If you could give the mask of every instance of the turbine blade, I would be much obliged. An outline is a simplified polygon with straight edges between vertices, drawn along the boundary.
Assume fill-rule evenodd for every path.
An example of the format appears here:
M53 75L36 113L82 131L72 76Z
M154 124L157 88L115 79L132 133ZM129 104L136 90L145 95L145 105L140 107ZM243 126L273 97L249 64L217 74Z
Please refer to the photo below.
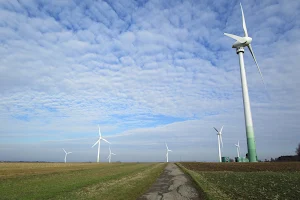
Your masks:
M223 147L222 134L221 136L220 134L220 139L222 147L223 149Z
M169 150L167 144L165 142L167 150Z
M73 152L68 152L68 154L71 154Z
M221 135L223 128L223 127L222 125L220 132Z
M98 140L97 140L95 144L90 148L93 148L99 141L100 143L100 139Z
M110 144L112 144L106 140L107 139L101 138L102 140Z
M265 86L264 80L260 69L255 57L255 56L253 52L251 44L250 45L249 43L248 48L255 62L259 72L264 85Z
M219 133L219 132L214 126L213 128Z
M241 43L245 43L247 40L243 37L238 36L231 34L225 33L223 34L231 38L236 40Z
M115 153L111 153L113 155L117 155Z
M245 37L248 37L247 29L244 15L243 9L241 3L240 4L242 15L243 26Z
M65 153L67 153L64 148L63 149Z
M101 135L100 126L99 124L98 126L100 139L102 136Z

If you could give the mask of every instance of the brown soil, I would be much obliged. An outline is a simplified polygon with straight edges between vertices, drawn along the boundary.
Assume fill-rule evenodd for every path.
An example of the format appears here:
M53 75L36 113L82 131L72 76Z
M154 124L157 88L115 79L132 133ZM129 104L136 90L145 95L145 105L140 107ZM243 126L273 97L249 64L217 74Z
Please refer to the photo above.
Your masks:
M282 171L289 171L293 172L296 171L300 171L300 162L270 162L248 163L220 163L188 162L182 162L181 165L190 170L197 171L230 171L245 172L266 171L271 171L275 172Z

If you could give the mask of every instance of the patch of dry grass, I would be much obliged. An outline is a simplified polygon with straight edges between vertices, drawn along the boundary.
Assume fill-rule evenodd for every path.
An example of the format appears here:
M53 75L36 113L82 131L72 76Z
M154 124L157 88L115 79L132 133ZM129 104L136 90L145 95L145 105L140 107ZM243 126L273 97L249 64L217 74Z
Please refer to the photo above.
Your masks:
M21 176L25 175L42 174L52 173L65 172L75 170L91 169L99 167L99 164L95 163L0 163L0 179L4 178ZM101 163L102 166L109 165L106 163Z

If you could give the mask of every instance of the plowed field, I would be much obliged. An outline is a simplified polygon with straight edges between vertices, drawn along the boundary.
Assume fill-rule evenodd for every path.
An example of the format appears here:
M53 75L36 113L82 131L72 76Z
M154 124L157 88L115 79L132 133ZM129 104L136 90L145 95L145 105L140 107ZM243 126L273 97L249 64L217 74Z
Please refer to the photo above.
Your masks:
M286 172L290 171L291 172L300 171L300 162L269 162L247 163L204 163L190 162L186 162L184 163L180 163L186 168L195 171L223 171L244 172L251 172L266 171L279 172L283 171Z
M299 199L300 195L300 163L276 163L271 162L269 163L179 163L178 165L182 167L194 179L205 194L208 199L257 199L255 200L264 199L291 199L289 200Z

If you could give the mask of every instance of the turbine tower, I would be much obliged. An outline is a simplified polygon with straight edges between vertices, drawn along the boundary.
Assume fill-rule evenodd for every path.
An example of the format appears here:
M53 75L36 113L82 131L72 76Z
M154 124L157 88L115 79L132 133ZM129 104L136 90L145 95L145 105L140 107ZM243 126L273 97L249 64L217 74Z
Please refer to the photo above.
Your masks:
M66 152L64 148L63 147L63 151L65 152L65 157L64 161L66 164L66 159L68 154L73 153L71 152Z
M167 151L166 154L167 163L168 161L168 153L173 151L169 149L168 148L168 147L166 143L165 143Z
M98 124L99 132L99 138L96 142L92 147L93 148L98 142L98 152L97 161L99 164L100 156L100 144L101 140L102 140L110 144L110 142L109 142L105 139L102 137L100 129L100 127Z
M111 155L117 155L113 153L112 153L109 145L109 155L107 159L108 159L110 164L111 160Z
M217 131L218 143L219 158L219 162L222 162L221 157L221 151L220 142L223 148L222 134L223 126L222 126L219 132L214 126L213 128Z
M223 34L237 41L232 45L232 48L236 48L236 53L238 54L239 58L240 68L241 78L243 97L244 111L246 130L247 141L248 153L248 158L250 162L257 162L256 146L253 126L251 110L250 105L250 100L249 98L247 82L243 56L244 52L244 47L248 47L249 50L255 62L263 82L264 85L264 82L263 77L256 59L251 46L252 38L248 36L247 27L246 29L246 24L242 7L241 3L240 5L242 14L242 20L244 33L244 37L242 37L226 33Z
M238 144L235 144L235 145L237 148L237 156L240 157L240 148L239 141L238 139Z

